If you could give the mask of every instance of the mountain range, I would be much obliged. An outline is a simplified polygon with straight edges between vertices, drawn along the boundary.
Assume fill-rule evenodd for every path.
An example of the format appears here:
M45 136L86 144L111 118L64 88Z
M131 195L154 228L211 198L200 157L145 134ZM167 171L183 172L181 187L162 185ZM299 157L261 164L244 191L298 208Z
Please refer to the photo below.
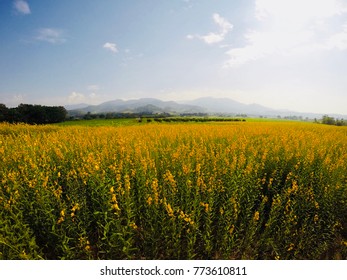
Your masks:
M164 101L153 98L146 98L126 100L118 99L102 103L98 105L78 104L65 106L70 116L75 116L87 114L89 112L93 114L108 113L149 113L154 114L167 113L175 115L180 114L195 114L199 113L216 114L227 114L231 115L244 114L252 116L260 116L275 117L279 116L283 117L288 116L299 116L311 118L320 118L325 114L309 113L305 113L286 110L280 110L274 109L257 104L246 104L227 98L202 97L197 99L182 102L170 101ZM329 116L346 119L347 115L329 114Z

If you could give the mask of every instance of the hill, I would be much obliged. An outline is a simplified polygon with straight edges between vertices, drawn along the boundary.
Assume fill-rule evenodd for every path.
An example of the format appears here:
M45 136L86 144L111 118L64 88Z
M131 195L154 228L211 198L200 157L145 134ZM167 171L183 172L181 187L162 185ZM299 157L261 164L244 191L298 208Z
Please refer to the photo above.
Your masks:
M296 116L304 118L320 118L325 114L292 111L288 110L280 110L267 107L255 103L249 104L242 103L229 98L224 98L205 97L183 102L169 101L164 101L153 98L145 98L126 100L118 99L102 103L98 105L85 105L87 104L69 105L65 106L70 116L77 116L86 114L89 112L93 114L108 113L135 113L139 114L143 113L148 114L159 114L166 113L174 115L181 114L196 114L200 113L217 114L225 114L232 115L243 114L251 116L279 117L285 117ZM328 114L328 115L338 119L347 119L347 115L333 114Z
M172 101L163 101L158 99L150 98L144 98L140 99L124 100L118 99L102 103L98 105L90 105L83 108L78 108L73 110L69 110L69 115L78 115L85 114L89 112L93 114L102 113L115 113L113 112L122 113L152 113L150 114L163 113L177 114L188 113L199 113L208 111L204 108L191 104L180 104L176 102Z

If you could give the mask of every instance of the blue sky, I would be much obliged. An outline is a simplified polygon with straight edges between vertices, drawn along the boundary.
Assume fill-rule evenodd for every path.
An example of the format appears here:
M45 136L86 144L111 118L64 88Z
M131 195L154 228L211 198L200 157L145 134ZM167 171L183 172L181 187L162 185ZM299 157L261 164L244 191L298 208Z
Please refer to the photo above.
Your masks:
M275 108L306 112L347 114L347 0L244 0L240 1L220 0L129 0L125 1L117 0L0 0L0 103L15 107L20 103L59 105L83 103L97 104L107 100L152 97L167 100L188 100L204 96L227 97L246 103L256 103Z

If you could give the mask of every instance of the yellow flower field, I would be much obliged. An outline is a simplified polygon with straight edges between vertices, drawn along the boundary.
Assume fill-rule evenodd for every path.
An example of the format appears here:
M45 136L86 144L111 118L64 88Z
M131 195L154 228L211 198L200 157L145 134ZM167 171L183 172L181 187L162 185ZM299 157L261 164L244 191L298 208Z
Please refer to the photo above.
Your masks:
M288 122L242 122L236 123L175 124L158 124L154 123L123 127L39 126L0 124L0 259L339 259L347 257L347 128L315 124Z

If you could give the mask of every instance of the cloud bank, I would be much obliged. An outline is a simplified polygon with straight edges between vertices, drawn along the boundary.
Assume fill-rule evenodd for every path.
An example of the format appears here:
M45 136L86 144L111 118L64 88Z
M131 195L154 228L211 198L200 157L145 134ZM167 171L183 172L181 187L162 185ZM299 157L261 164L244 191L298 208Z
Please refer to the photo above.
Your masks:
M347 50L347 22L343 24L336 23L336 20L342 15L347 13L347 6L338 0L293 0L289 1L263 0L255 0L255 18L259 24L259 28L247 31L244 35L246 41L246 45L229 49L226 54L229 58L225 63L225 67L236 67L263 58L273 55L288 56L298 54L306 54L314 51L333 50Z

